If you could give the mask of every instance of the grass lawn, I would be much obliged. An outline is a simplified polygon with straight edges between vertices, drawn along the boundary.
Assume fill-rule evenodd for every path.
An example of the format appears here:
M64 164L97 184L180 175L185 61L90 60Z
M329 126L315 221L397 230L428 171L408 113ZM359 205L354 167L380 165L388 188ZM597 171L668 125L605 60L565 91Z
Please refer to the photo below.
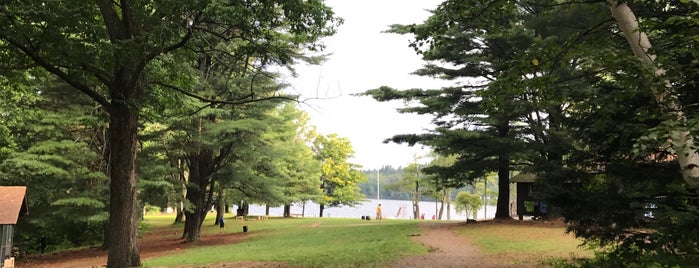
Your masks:
M593 253L578 246L583 242L570 234L565 234L565 228L533 224L489 223L467 224L459 228L458 232L466 237L476 246L480 248L482 254L493 255L509 260L510 264L516 264L522 262L552 263L562 259L592 257Z
M146 260L143 266L150 267L156 266L199 265L241 261L267 261L282 262L297 266L308 267L381 267L401 256L427 253L427 248L411 242L409 235L419 232L415 221L385 221L380 224L374 222L355 219L323 218L296 218L294 219L272 219L264 221L249 221L243 222L255 236L240 243L189 249L177 255L164 256ZM172 218L164 219L146 217L147 223L153 228L160 228L171 224ZM229 232L241 232L243 223L227 220L226 227ZM208 233L218 232L218 227L208 225L211 220L204 221L203 232Z
M404 256L427 254L429 249L412 241L410 235L419 234L418 221L400 220L387 220L380 224L373 221L364 221L357 219L327 218L295 218L287 219L274 218L264 221L254 221L236 222L229 218L226 223L226 232L242 232L242 226L247 225L251 234L249 238L241 242L231 244L188 248L176 254L148 259L144 261L144 267L167 267L187 265L201 266L242 261L257 261L280 262L301 267L384 267ZM480 249L479 252L484 256L505 261L507 265L517 265L528 267L553 264L572 257L591 257L592 253L578 247L581 242L570 235L564 234L564 228L535 224L506 223L489 222L463 225L455 230ZM172 225L172 216L147 216L144 231L170 229L181 232L182 225ZM220 229L213 224L213 218L207 219L202 228L202 233L217 235Z

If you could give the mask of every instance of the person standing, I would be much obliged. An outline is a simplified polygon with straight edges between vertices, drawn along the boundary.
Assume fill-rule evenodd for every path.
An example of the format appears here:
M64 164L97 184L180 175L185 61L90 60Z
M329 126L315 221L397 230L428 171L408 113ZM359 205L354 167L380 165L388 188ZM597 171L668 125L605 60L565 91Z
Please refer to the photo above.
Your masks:
M379 222L383 221L382 220L382 211L381 204L378 204L377 208L376 209L376 220Z
M224 226L225 226L224 219L223 217L220 217L219 220L220 233L225 231Z

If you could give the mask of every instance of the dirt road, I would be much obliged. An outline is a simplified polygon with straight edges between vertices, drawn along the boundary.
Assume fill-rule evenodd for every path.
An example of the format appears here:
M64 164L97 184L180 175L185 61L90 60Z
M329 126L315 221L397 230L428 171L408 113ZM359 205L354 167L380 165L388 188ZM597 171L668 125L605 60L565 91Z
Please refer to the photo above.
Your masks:
M455 233L453 229L465 223L450 223L426 222L420 224L421 234L413 237L414 240L425 245L429 248L430 252L425 255L413 256L402 259L392 265L393 268L412 267L508 267L503 265L499 265L497 261L481 255L478 248L472 245L466 238Z

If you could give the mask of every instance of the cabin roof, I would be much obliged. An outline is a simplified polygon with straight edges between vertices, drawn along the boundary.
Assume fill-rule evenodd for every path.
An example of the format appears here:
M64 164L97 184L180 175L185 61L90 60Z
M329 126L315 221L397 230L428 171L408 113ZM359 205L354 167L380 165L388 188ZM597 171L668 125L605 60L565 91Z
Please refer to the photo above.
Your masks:
M534 183L536 180L536 175L532 173L529 173L523 172L521 173L520 173L511 178L510 181L512 183L520 183L518 182L527 183Z
M0 225L12 225L16 224L20 213L24 212L28 212L27 202L26 197L26 186L0 186Z

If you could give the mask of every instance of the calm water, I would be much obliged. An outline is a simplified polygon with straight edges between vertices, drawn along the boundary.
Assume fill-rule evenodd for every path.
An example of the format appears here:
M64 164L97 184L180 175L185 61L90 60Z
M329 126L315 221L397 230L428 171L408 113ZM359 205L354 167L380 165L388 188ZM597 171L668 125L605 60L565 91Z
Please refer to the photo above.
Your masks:
M369 199L353 207L346 206L327 208L324 211L324 217L361 218L361 216L369 216L374 219L376 206L380 203L382 207L384 218L412 219L412 202L407 200L383 200ZM420 213L424 215L425 219L432 219L432 216L437 214L435 207L435 202L423 201L419 203L420 209ZM319 205L314 203L308 202L305 206L305 217L318 217L319 213ZM493 218L495 214L495 206L488 206L487 209L481 208L478 213L477 219ZM265 206L255 205L250 205L249 212L250 215L265 215ZM465 220L466 216L461 214L457 214L453 206L451 208L451 220ZM302 204L296 204L291 207L291 213L300 215L304 210ZM270 216L282 216L283 212L283 207L270 208ZM445 211L442 218L446 220L446 204ZM439 203L436 208L439 209Z

